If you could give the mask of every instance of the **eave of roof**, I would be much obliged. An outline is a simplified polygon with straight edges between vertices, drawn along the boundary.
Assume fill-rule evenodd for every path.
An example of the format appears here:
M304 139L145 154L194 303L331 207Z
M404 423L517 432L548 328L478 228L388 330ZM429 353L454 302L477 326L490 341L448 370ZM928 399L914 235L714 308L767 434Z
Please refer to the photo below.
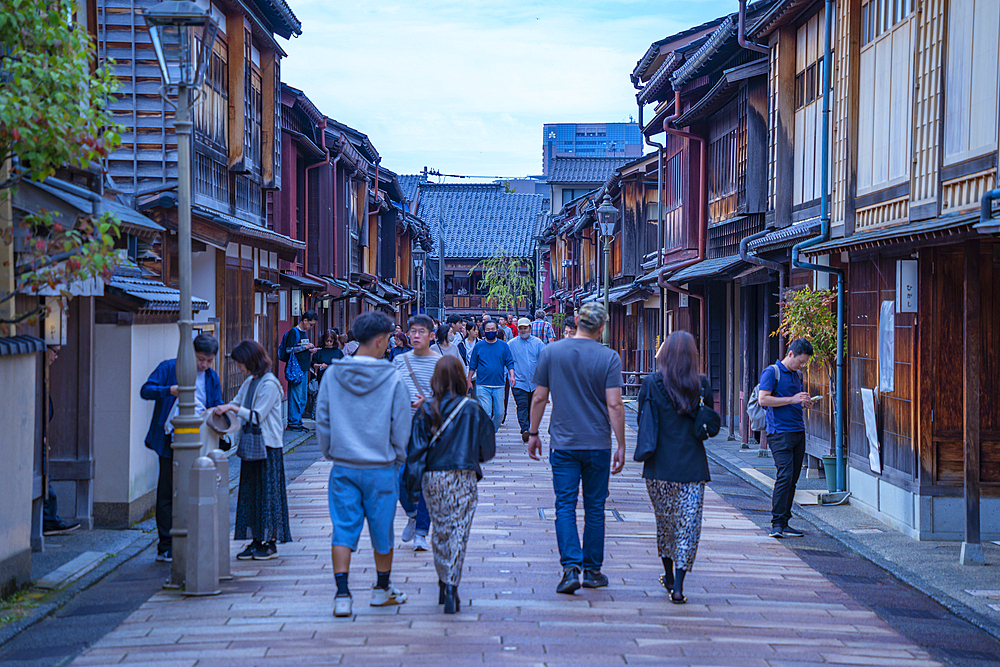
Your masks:
M708 259L685 268L670 276L666 281L678 284L693 280L701 280L727 273L744 262L739 255Z
M663 46L683 39L699 32L710 29L722 21L726 17L719 17L669 36L652 43L643 56L638 62L631 75L631 79L634 85L638 86L638 84L647 73L650 66L654 64L660 54L660 50Z
M779 27L796 21L802 11L808 9L814 4L815 0L779 0L761 16L753 22L747 21L747 39L757 40L761 37L766 37Z
M254 4L258 6L271 20L273 24L274 32L286 39L290 38L293 34L297 36L302 34L301 23L284 0L254 0Z
M726 70L722 78L703 96L683 114L671 123L676 127L686 127L701 119L710 115L727 104L730 99L738 90L743 81L756 76L767 75L769 68L769 60L765 57L747 64Z
M180 292L157 281L134 277L115 275L105 283L105 289L114 292L118 292L142 301L142 309L146 310L164 312L174 312L179 310L180 304ZM209 307L209 301L192 295L192 309L196 311L204 310Z
M812 256L828 254L833 252L854 251L910 241L918 241L936 237L959 234L972 231L974 226L979 220L979 210L967 214L949 215L927 220L907 223L857 232L845 237L833 239L802 250L802 254Z

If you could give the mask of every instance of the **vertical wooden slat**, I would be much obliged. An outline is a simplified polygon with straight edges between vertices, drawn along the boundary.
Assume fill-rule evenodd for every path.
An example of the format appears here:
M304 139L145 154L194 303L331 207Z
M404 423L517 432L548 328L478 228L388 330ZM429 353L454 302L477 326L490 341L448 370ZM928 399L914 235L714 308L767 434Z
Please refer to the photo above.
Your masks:
M964 329L963 342L963 413L965 509L965 544L980 544L980 359L981 355L980 338L981 305L980 296L980 240L965 241L963 292Z
M229 106L228 110L229 126L229 168L241 168L244 157L244 130L245 124L244 101L247 83L245 72L247 56L250 47L246 42L247 36L245 20L241 12L233 12L227 15L227 34L229 46L228 72L229 76Z

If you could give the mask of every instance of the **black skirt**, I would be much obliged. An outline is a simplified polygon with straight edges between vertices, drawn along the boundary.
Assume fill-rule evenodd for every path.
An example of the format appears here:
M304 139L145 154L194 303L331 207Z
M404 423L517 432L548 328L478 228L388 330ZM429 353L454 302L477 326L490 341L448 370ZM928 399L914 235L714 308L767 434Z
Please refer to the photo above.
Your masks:
M264 542L276 541L283 543L291 541L284 466L282 449L267 447L267 459L256 461L241 461L239 487L234 540L254 539Z

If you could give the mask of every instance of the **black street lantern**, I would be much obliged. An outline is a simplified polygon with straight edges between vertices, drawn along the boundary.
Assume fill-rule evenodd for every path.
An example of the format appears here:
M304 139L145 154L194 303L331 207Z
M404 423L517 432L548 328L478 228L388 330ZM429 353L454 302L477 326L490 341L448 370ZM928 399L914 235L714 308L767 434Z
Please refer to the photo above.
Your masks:
M596 211L599 231L604 243L604 304L606 312L609 310L610 244L613 237L618 210L614 207L608 194L606 192L600 205ZM605 326L603 334L603 343L608 346L610 339L610 320Z
M181 86L195 88L201 87L219 26L212 18L210 12L202 9L196 3L185 0L169 0L152 6L143 13L165 86Z

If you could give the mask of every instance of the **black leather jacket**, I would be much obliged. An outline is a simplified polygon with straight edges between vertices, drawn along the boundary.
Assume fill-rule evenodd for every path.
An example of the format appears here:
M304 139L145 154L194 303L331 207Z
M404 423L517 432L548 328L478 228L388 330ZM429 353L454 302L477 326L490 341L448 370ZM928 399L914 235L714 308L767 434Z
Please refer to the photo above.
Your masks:
M477 479L482 479L481 463L491 460L495 454L495 433L492 420L474 398L470 398L436 441L432 444L431 416L423 406L414 414L405 472L406 491L412 500L420 493L422 473L429 471L464 470L476 471ZM462 399L450 393L445 396L440 409L445 421Z
M693 416L679 414L667 394L661 372L655 372L643 379L637 403L642 410L648 395L658 412L659 430L656 449L653 456L644 462L642 478L677 482L709 482L710 478L707 456L703 442L696 438L693 431L694 421ZM708 379L701 376L704 405L714 409L713 395Z

